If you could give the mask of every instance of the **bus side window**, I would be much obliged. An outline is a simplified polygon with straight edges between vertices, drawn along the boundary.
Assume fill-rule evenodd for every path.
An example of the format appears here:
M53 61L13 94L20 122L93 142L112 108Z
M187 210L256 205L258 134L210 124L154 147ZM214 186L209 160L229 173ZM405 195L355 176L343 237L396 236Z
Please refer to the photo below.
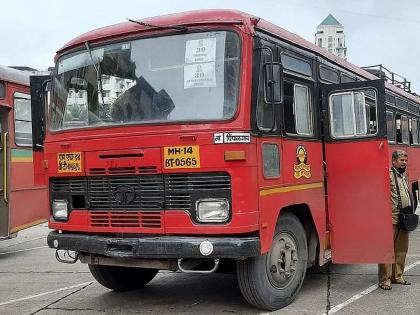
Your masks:
M15 131L15 141L16 145L21 146L32 146L32 131L31 108L30 95L16 92L14 96L14 109Z
M402 130L402 142L405 144L409 144L409 134L408 121L408 117L406 116L402 116L401 122Z
M329 101L330 113L331 135L335 138L346 138L366 136L370 136L376 134L378 129L377 122L376 102L377 102L375 90L368 89L366 90L351 92L344 92L332 94Z
M395 116L395 120L396 136L396 142L398 143L402 143L401 125L401 116L400 114L396 114Z
M399 114L396 114L396 131L397 143L402 144L408 144L409 142L408 120L407 116Z
M417 120L417 131L418 135L417 139L417 143L420 144L420 120Z
M274 143L275 144L269 143L263 143L262 149L263 163L264 168L263 169L264 178L278 178L280 175L280 161L278 145Z
M386 120L387 134L388 142L393 143L395 142L395 131L394 116L393 112L387 111L386 114Z
M410 135L411 133L412 144L419 144L418 137L418 123L417 119L412 119L411 122L411 130Z
M275 107L269 102L265 99L265 84L266 76L265 69L265 64L271 62L271 55L267 49L263 49L261 57L261 68L260 73L258 99L257 110L256 115L258 128L262 131L272 131L276 130L277 125L276 127Z
M4 83L0 81L0 99L5 97L5 87Z
M311 92L308 86L293 83L285 81L284 84L284 121L286 133L309 136L313 135L313 131L311 99Z

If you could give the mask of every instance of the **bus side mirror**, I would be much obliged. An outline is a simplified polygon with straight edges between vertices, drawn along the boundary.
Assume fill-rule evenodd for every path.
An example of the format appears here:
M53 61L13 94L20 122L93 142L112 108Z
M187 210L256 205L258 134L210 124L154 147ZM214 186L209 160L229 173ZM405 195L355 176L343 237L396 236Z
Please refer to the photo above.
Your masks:
M264 87L265 99L266 103L277 104L283 102L283 92L282 88L283 84L283 72L282 65L277 62L269 62L264 65Z
M50 91L51 87L51 77L48 75L30 76L31 100L32 128L32 135L33 151L43 151L43 147L45 136L45 123L46 105L49 98Z

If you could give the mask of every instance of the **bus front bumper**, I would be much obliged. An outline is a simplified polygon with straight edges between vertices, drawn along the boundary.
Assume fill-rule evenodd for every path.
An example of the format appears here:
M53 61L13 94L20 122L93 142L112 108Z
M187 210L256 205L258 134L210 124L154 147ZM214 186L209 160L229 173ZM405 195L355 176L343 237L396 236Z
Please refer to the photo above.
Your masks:
M258 237L222 237L170 236L152 236L130 237L120 238L116 237L67 233L59 233L54 231L49 233L47 240L48 246L51 248L74 251L86 254L93 254L118 258L176 259L183 258L224 258L243 259L249 257L255 257L260 255L260 241ZM200 245L204 242L210 242L214 250L209 255L203 255L200 251Z

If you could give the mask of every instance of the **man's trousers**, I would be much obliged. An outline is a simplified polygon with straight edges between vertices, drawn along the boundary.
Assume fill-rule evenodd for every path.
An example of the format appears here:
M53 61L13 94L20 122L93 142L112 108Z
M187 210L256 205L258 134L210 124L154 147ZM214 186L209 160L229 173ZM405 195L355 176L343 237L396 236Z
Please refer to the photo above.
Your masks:
M403 275L405 264L406 255L408 250L409 236L409 232L399 229L397 225L393 225L394 239L394 247L395 263L391 264L379 264L378 269L379 283L381 284L390 285L392 281L400 282L404 281Z

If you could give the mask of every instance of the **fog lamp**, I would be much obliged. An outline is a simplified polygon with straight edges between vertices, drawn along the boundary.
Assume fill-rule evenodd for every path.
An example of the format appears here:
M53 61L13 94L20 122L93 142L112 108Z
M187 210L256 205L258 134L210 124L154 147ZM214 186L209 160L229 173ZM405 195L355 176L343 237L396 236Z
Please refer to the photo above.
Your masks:
M54 219L59 220L67 220L68 218L68 200L54 199L52 205L52 210Z
M226 199L201 199L196 202L196 206L197 220L200 222L226 222L229 218L229 201Z

